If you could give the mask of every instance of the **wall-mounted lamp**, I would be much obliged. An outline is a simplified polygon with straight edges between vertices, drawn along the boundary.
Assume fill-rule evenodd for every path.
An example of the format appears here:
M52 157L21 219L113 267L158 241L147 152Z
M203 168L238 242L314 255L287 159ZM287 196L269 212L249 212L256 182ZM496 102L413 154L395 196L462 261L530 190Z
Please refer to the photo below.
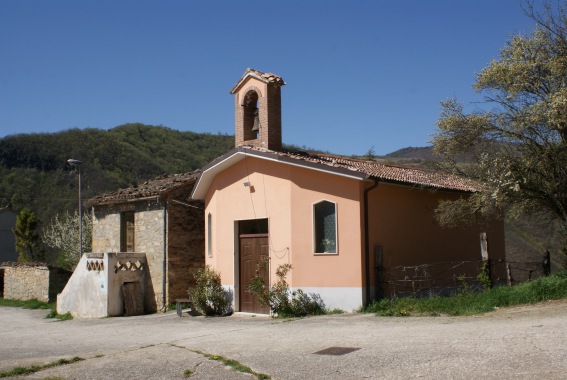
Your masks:
M250 187L250 182L247 181L243 183L244 187Z

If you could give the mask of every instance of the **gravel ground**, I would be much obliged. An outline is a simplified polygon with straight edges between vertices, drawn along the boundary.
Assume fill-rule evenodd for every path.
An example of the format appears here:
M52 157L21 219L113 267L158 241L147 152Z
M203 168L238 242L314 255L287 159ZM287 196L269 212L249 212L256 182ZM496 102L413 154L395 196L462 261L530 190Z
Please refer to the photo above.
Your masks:
M235 316L220 318L191 317L187 314L180 318L174 313L123 318L81 319L62 321L45 319L46 311L0 307L0 372L19 366L41 365L78 356L86 360L40 371L30 375L17 377L25 379L183 379L187 375L191 379L254 379L252 375L239 372L217 360L208 359L203 353L233 359L259 373L264 373L275 379L403 379L411 378L450 379L565 379L567 371L567 301L553 301L535 305L501 309L485 315L468 317L421 317L387 318L364 314L346 314L290 320L278 320L265 317ZM339 355L324 355L317 352L334 347L351 348L350 352ZM331 353L340 353L341 349L332 349Z

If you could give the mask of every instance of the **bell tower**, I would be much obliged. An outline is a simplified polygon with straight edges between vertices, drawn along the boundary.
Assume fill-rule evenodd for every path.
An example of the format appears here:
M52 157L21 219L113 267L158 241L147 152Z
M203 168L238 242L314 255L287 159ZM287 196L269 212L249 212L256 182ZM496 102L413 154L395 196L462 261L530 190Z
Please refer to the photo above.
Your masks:
M271 73L265 73L249 68L229 93L235 95L235 147L246 145L261 147L272 150L280 150L282 146L281 97L281 86L286 85L281 77Z

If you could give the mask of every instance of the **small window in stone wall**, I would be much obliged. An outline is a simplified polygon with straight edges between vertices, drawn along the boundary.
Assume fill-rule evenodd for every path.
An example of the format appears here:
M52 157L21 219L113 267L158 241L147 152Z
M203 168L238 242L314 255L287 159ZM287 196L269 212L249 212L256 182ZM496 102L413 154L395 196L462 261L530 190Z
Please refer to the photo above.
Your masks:
M133 211L121 212L121 232L120 230L121 237L121 241L120 252L135 252L135 238L134 234L135 230L135 214Z

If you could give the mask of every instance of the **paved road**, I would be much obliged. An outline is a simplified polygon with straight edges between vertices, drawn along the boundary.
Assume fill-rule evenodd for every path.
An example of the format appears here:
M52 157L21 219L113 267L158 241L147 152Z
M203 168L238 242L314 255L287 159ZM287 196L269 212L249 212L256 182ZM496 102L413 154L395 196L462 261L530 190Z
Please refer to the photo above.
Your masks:
M202 353L217 355L236 360L257 372L268 374L274 379L405 379L409 378L450 379L565 379L567 375L567 302L563 301L501 310L482 316L470 317L432 317L378 318L371 315L350 314L317 317L287 321L261 317L239 316L212 318L186 316L179 318L173 313L134 317L62 321L44 319L46 311L1 307L0 312L0 372L19 366L39 365L77 356L87 359L73 364L51 368L20 378L29 379L64 378L69 379L183 379L185 370L191 370L190 379L253 379L251 375L239 373L217 361L208 359ZM357 349L343 355L323 355L315 353L332 347L343 347Z

